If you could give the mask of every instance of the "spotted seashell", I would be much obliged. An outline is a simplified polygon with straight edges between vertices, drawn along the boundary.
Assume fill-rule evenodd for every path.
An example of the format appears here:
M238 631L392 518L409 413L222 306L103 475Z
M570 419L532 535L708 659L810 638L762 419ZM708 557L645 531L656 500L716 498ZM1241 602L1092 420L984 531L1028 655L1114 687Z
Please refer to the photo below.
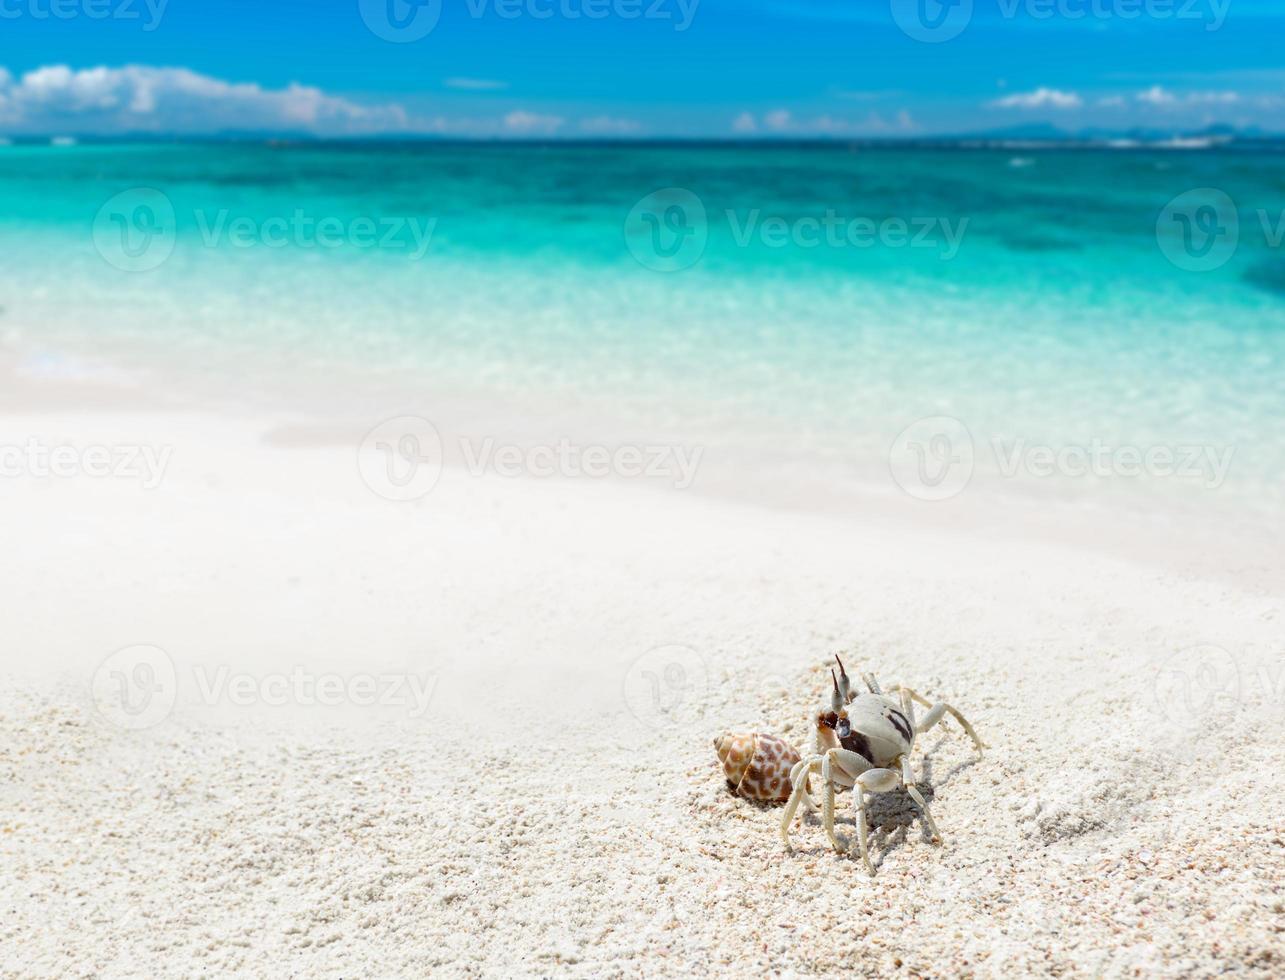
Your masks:
M759 733L726 733L714 739L714 745L728 783L738 795L751 799L770 801L785 801L791 794L789 775L791 768L802 758L792 745L775 736Z

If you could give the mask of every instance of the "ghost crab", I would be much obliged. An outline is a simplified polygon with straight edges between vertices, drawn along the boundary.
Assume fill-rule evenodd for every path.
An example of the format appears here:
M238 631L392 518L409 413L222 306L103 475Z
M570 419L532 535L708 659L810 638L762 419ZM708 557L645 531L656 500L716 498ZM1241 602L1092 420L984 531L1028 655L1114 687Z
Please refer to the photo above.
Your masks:
M870 876L876 875L867 850L866 792L887 793L902 785L921 811L934 844L942 840L924 799L917 786L910 758L917 737L935 726L949 713L972 740L980 756L986 746L960 712L945 702L934 704L909 688L897 684L885 695L871 673L861 675L869 692L853 691L842 663L836 655L840 675L831 674L834 688L829 705L816 712L814 752L791 767L790 778L792 789L779 829L786 848L790 848L789 829L800 803L806 800L809 811L818 808L809 791L809 777L819 768L823 794L822 821L832 846L840 853L847 852L851 844L835 833L834 812L836 787L852 787L859 853ZM923 719L916 722L914 707L916 703L929 708Z

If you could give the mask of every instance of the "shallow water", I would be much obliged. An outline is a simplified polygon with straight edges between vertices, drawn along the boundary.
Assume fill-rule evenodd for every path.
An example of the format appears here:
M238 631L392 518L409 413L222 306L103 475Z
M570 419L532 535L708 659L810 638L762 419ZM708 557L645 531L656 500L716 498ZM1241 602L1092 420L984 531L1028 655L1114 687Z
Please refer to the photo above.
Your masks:
M1285 415L1285 257L1277 241L1285 211L1282 154L1242 147L1197 151L694 146L336 145L143 145L0 149L1 335L38 347L120 342L185 359L235 365L247 358L406 368L440 387L464 386L509 397L591 396L670 422L770 430L763 438L878 460L898 431L923 416L963 419L979 444L1020 438L1050 445L1204 446L1236 452L1227 483L1258 503L1279 504Z

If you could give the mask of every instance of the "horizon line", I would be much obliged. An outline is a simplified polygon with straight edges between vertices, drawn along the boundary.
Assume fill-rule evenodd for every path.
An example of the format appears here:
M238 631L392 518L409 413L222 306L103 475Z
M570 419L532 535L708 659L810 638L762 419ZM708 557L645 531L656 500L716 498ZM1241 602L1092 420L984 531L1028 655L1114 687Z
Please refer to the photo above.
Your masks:
M1168 149L1197 150L1285 146L1285 134L1176 134L1164 137L1145 135L1094 136L952 135L909 137L837 137L815 136L781 137L711 137L707 136L623 137L468 137L429 135L407 135L191 134L122 134L110 135L61 133L57 134L0 136L0 146L72 149L76 146L234 144L284 147L313 145L380 146L410 146L417 145L497 147L624 147L707 146L750 148L862 148L1049 149Z

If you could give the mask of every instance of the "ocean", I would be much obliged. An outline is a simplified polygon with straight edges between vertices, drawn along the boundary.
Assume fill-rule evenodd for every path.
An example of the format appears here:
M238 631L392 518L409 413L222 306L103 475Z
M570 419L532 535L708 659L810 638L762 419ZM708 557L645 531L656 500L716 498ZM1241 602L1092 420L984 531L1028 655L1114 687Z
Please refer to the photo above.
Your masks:
M886 469L889 449L922 419L954 419L966 427L978 465L1027 488L1041 486L1041 469L1021 453L1047 447L1065 487L1137 482L1118 450L1232 453L1231 465L1150 481L1196 498L1211 489L1278 522L1285 455L1285 171L1279 150L1245 145L1193 149L988 146L130 143L0 147L0 334L53 371L66 350L122 352L230 372L247 363L402 372L431 390L465 391L498 404L593 404L709 441L728 431L747 458L779 451L854 463L865 477ZM911 440L924 460L942 448L932 433ZM1077 471L1096 452L1108 466Z

